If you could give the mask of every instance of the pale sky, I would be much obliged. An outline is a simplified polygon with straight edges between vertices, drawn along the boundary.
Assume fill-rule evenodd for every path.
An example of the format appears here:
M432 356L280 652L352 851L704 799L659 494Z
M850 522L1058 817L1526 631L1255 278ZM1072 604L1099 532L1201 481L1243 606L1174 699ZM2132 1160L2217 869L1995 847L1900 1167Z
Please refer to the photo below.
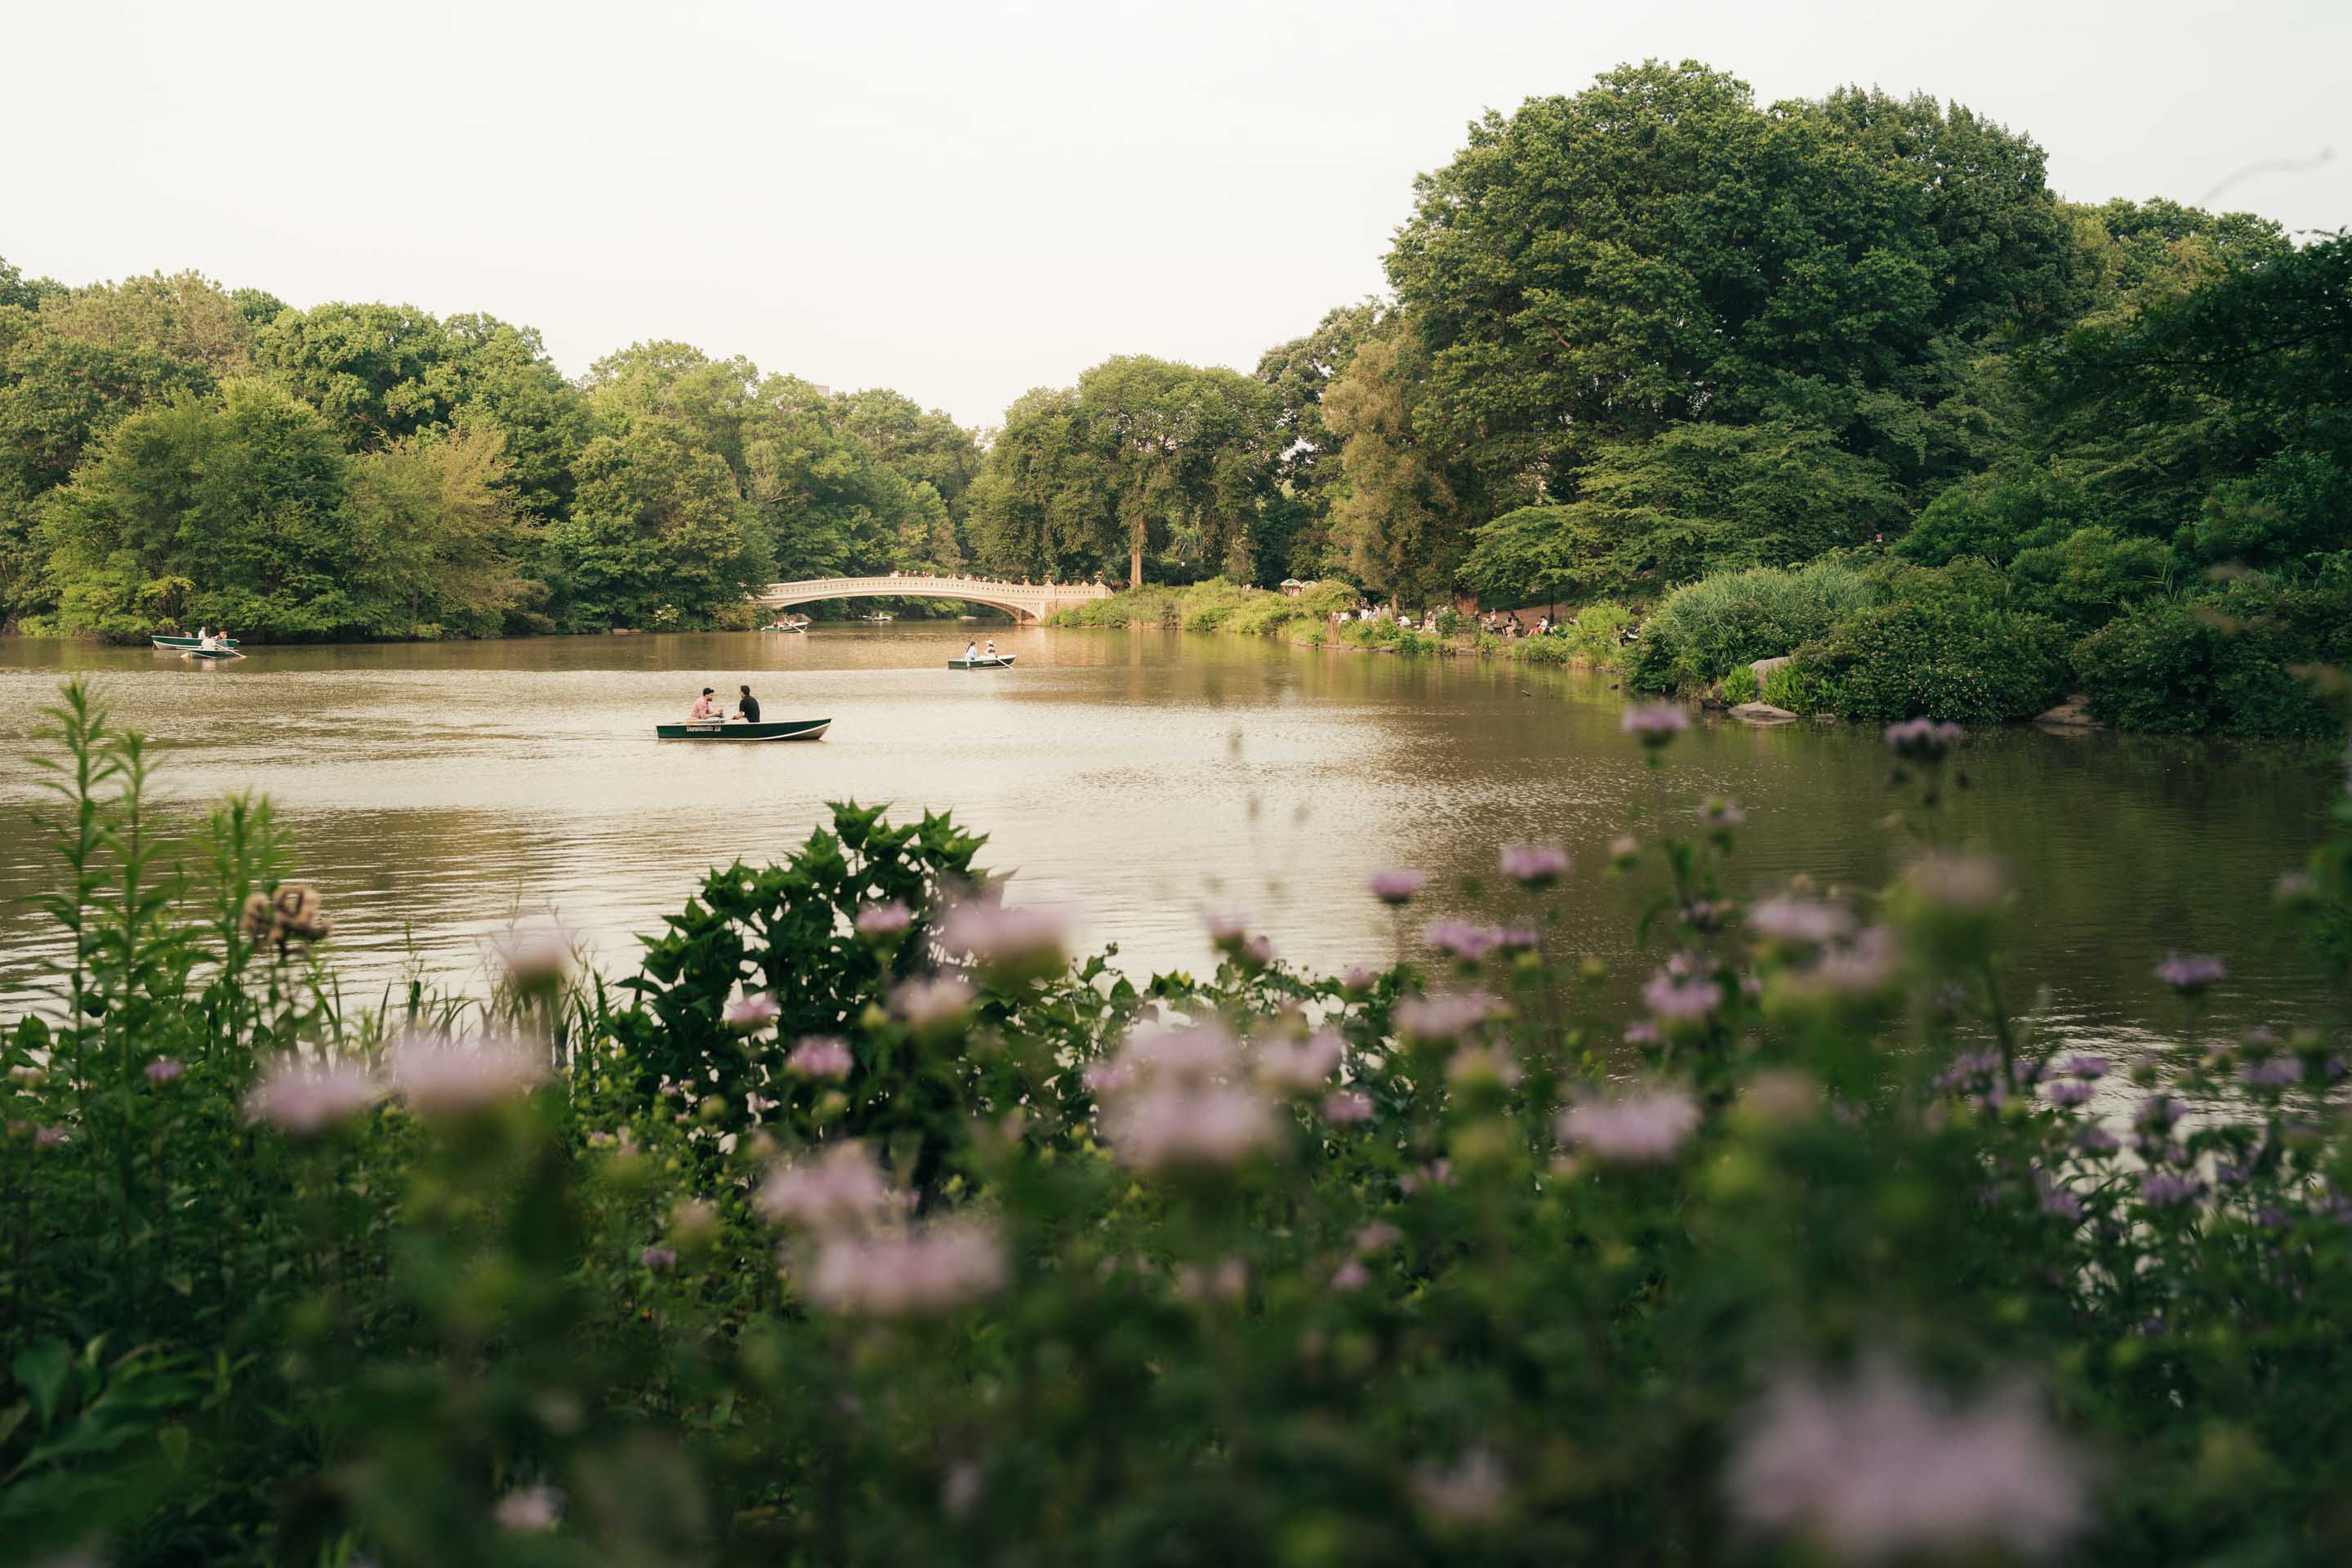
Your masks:
M1327 308L1379 289L1389 236L1408 215L1412 175L1447 162L1481 110L1577 89L1618 61L1692 57L1746 78L1767 102L1856 82L1958 100L2034 136L2049 152L2053 185L2077 200L2159 195L2259 211L2297 229L2352 225L2352 130L2345 123L2352 0L1986 0L1939 6L1874 0L1500 0L1488 4L1073 0L790 4L712 0L411 0L396 5L8 0L0 17L0 257L70 282L186 267L306 306L331 299L408 301L438 314L477 310L537 327L567 374L634 340L673 337L840 388L889 384L971 425L993 425L1011 398L1121 352L1252 368L1264 347L1308 330Z

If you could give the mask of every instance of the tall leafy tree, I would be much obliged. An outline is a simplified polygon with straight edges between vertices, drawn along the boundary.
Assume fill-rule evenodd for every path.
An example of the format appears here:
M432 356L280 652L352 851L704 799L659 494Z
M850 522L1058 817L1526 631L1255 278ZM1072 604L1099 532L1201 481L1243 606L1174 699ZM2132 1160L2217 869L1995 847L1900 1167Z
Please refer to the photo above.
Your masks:
M1465 546L1463 513L1436 444L1422 433L1432 421L1421 416L1429 391L1425 355L1410 324L1395 318L1360 344L1345 371L1330 384L1322 399L1322 419L1339 442L1342 478L1334 488L1329 517L1332 536L1356 582L1412 600L1444 595L1451 587Z

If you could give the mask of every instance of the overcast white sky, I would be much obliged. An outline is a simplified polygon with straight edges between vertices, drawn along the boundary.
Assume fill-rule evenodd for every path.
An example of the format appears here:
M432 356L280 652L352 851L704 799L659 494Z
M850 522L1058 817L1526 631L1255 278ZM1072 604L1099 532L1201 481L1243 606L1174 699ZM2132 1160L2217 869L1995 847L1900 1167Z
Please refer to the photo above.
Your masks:
M2352 131L2346 124L2352 0L1992 0L1931 5L1875 0L1500 0L1481 4L1072 0L790 4L710 0L415 0L399 5L7 0L0 18L0 257L69 282L188 267L305 305L333 299L407 300L436 313L478 310L537 326L568 374L632 340L671 337L842 388L886 384L982 426L1028 386L1063 384L1114 352L1252 367L1263 347L1307 330L1326 308L1381 288L1381 259L1419 172L1445 163L1479 111L1580 87L1624 59L1696 58L1746 77L1767 101L1857 81L1959 100L2039 139L2059 191L2081 200L2161 194L2193 202L2253 165L2336 155L2315 170L2247 173L2216 199L2305 228L2352 225Z

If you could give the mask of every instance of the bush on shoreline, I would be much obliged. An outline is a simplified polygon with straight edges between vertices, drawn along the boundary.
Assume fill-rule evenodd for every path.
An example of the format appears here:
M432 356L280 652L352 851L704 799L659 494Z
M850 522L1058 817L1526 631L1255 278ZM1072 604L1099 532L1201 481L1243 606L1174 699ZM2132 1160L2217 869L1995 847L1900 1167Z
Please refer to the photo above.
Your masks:
M1668 805L1678 709L1629 711L1661 803L1598 869L1542 843L1503 846L1477 921L1431 924L1433 964L1302 974L1237 917L1214 919L1215 973L1131 984L1068 952L1054 920L999 902L963 829L846 805L781 866L718 869L618 986L577 972L560 931L509 932L496 994L470 1004L413 988L378 1018L335 1001L331 921L262 804L233 799L205 825L193 879L166 867L146 819L147 751L73 688L59 715L57 918L76 938L51 1010L7 1027L0 1336L18 1402L0 1441L13 1549L142 1563L931 1563L1699 1561L1734 1537L1788 1560L2336 1561L2352 1544L2339 1500L2352 1341L2352 1159L2340 1109L2352 808L2285 894L2320 933L2338 1011L2320 1027L2216 1042L2195 1025L2216 961L2176 954L2179 1046L2130 1065L2079 1057L2003 1006L2005 902L1997 868L1953 852L1919 858L1883 900L1833 900L1802 885L1742 903L1723 887L1737 805ZM1598 1010L1560 924L1591 876L1625 876L1653 894L1641 1016ZM1894 734L1922 832L1956 736L1910 725ZM1371 884L1402 925L1425 885L1402 870Z

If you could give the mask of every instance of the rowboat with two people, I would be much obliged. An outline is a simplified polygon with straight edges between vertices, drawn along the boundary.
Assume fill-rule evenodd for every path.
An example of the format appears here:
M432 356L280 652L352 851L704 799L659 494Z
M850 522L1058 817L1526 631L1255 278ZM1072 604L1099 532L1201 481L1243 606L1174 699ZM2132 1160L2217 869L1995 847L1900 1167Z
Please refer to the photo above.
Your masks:
M820 740L830 726L830 719L767 721L762 719L760 704L747 685L741 685L737 712L730 717L724 712L723 705L714 703L715 689L705 686L683 723L656 724L656 739L662 741L785 742Z
M194 636L154 634L150 640L156 650L180 653L211 647L235 652L238 646L236 639L222 635L205 635L208 629L200 628L200 635Z
M948 659L946 667L951 669L968 669L1011 668L1018 655L1008 654L999 655L992 638L988 641L984 650L975 642L969 644L963 658Z

